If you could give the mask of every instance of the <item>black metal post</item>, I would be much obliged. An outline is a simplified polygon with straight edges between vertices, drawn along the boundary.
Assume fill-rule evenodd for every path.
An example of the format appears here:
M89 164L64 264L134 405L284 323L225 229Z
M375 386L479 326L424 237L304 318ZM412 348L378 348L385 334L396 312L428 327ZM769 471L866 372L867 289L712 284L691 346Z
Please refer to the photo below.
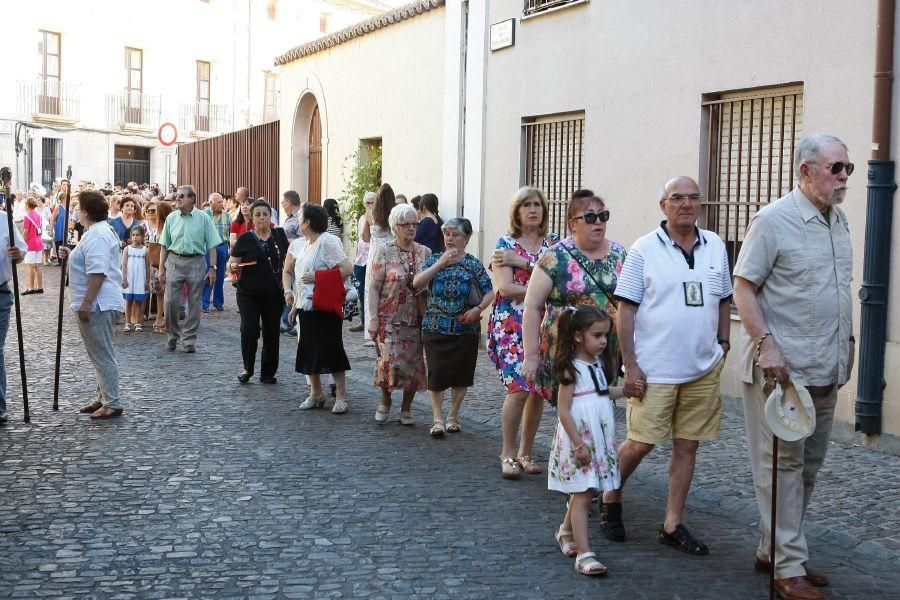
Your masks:
M18 343L19 359L23 398L23 418L25 422L30 422L30 414L26 371L25 364L22 321L17 270L16 264L12 264L12 292L14 300L14 305ZM14 203L9 184L11 180L11 172L9 168L5 167L0 170L0 179L4 194L8 223L9 247L15 247L15 232L13 218Z
M885 384L884 371L886 335L888 308L888 285L890 270L890 254L893 205L893 194L896 189L894 160L869 160L868 167L867 203L863 283L859 293L861 304L861 326L859 338L859 361L857 395L855 407L856 421L855 430L867 434L877 434L881 432L882 401Z
M59 407L59 387L61 363L61 352L65 290L67 279L67 269L68 253L65 258L60 258L60 285L58 303L57 337L55 359L53 408L55 412ZM68 247L68 227L70 215L70 204L72 181L72 169L70 164L67 171L67 183L64 210L63 240L61 245Z

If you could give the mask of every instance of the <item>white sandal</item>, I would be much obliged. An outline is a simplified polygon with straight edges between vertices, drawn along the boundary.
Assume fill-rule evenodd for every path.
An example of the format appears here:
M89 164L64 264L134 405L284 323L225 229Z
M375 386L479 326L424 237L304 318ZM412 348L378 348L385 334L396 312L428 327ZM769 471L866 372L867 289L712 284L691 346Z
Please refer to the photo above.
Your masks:
M575 570L585 575L593 576L606 574L608 570L606 566L596 560L596 554L593 552L586 552L588 553L578 554L575 558Z
M443 421L439 420L434 420L432 425L430 429L430 435L433 437L442 437L445 433Z
M411 414L411 411L402 411L401 409L399 421L402 425L407 426L411 426L415 424L415 422Z
M391 407L381 404L376 408L375 415L375 421L379 423L385 423L388 419L390 408Z
M558 544L563 555L569 558L575 557L577 554L577 545L572 541L564 543L562 541L562 537L572 537L574 532L563 530L561 526L557 532L556 531L555 537Z

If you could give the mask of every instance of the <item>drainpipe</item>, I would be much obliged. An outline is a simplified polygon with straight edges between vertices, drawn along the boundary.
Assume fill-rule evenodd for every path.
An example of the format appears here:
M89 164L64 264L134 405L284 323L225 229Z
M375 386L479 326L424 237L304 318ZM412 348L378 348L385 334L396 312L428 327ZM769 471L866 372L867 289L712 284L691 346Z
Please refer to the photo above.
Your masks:
M895 0L877 0L876 61L874 79L873 131L872 154L868 164L867 207L863 284L859 292L861 311L860 347L855 429L865 434L881 434L882 400L885 386L884 369L888 308L888 291L893 203L893 194L897 186L894 178L895 164L890 158L895 5Z

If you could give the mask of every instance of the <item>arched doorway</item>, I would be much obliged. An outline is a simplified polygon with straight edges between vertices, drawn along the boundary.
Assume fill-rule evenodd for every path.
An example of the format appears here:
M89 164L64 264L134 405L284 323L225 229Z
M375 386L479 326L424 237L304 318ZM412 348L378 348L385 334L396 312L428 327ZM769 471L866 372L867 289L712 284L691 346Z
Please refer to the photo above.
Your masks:
M308 149L309 147L307 201L319 204L322 202L322 131L318 104L316 104L313 110L309 126Z

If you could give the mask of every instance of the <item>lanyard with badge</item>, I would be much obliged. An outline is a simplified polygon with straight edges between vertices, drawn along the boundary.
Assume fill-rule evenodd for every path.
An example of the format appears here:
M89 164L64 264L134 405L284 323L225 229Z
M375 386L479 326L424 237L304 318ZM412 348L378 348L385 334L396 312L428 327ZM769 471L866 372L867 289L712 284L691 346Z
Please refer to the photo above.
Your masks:
M683 288L684 300L686 306L693 307L704 307L703 285L701 281L682 281ZM682 257L675 257L671 251L668 253L675 263L679 270L683 269L682 264L677 258L685 259ZM669 239L673 247L677 247L683 253L684 251L669 236ZM696 273L696 270L690 269L692 274Z

